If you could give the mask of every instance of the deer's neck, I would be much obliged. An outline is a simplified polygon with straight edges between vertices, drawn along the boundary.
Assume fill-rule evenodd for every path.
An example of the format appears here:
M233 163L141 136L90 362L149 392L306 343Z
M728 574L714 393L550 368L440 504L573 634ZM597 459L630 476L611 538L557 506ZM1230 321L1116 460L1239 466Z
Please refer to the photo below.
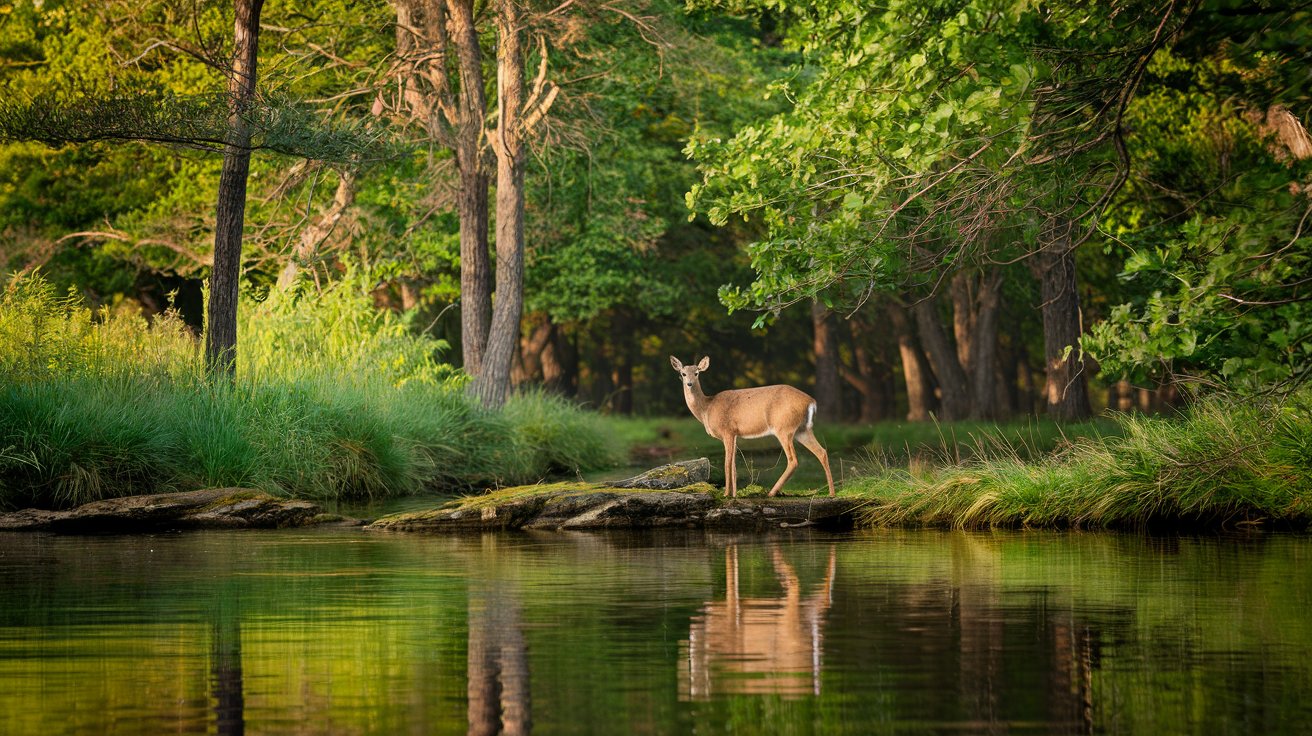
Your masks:
M706 396L701 389L699 384L692 386L685 386L684 391L686 403L692 414L705 426L707 410L711 402L711 397Z

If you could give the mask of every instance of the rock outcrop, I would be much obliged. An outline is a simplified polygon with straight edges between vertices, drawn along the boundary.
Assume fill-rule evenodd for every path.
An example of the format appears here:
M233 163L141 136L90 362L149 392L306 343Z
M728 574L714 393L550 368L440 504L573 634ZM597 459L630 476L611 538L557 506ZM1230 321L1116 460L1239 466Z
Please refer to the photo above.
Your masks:
M688 527L731 530L762 530L804 526L851 527L855 510L865 501L850 498L810 497L741 497L729 500L703 480L709 476L709 461L704 458L658 468L630 479L610 484L567 483L505 489L493 494L454 501L435 509L391 515L377 520L365 528L380 531L485 531L511 529L568 530L671 527ZM629 490L665 487L667 478L699 478L703 479L660 490Z
M610 488L655 490L674 490L700 484L708 483L710 478L710 461L706 458L699 458L694 460L677 462L658 467L628 479L602 484Z
M126 497L97 501L64 511L29 509L0 515L0 531L30 530L69 533L106 533L205 529L258 528L282 528L328 523L352 523L348 520L323 514L317 505L308 501L273 497L260 491L236 488L217 488L186 492Z

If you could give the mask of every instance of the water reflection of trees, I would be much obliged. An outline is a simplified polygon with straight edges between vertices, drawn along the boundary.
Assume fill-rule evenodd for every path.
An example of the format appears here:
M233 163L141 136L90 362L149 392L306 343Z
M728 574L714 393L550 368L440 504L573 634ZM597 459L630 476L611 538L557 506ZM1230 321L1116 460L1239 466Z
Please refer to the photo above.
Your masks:
M216 607L211 624L211 663L210 682L217 735L222 736L243 736L245 725L240 616L232 603L221 603Z
M944 535L938 574L917 582L887 580L880 586L885 594L872 598L868 590L837 589L833 623L851 637L836 652L836 670L884 671L892 687L910 687L910 694L896 692L891 700L893 720L933 720L978 733L1012 732L1018 723L1043 724L1043 729L1064 733L1088 733L1094 730L1095 709L1094 684L1107 627L1120 628L1133 617L1130 610L1108 608L1092 616L1078 612L1051 587L1020 588L1006 576L1014 571L1014 561L1004 560L999 546L975 535ZM921 699L925 681L938 685L933 704Z
M739 545L731 544L725 550L726 599L708 601L690 623L689 639L682 643L680 669L681 695L702 700L718 693L771 694L794 696L820 693L825 616L831 604L836 564L836 549L830 546L825 576L816 591L804 598L802 582L777 543L770 546L769 559L782 590L782 596L742 597L739 588Z
M469 734L479 736L502 733L512 736L531 732L531 706L528 652L523 630L520 602L515 592L506 585L481 586L470 591L468 628L468 708Z
M495 535L483 535L476 547L463 549L477 575L471 580L468 592L467 687L468 733L472 736L499 734L518 736L530 733L532 728L529 655L524 632L520 585L515 572L523 561L520 552L502 547L501 538Z

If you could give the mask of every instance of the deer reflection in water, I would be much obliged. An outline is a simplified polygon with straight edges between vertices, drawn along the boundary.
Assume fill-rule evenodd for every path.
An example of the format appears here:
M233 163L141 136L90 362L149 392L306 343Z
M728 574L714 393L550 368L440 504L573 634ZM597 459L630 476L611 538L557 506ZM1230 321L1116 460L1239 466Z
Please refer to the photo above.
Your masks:
M798 695L819 694L824 621L831 604L836 564L835 547L830 546L825 577L818 590L804 598L802 582L777 545L770 545L770 561L784 591L781 597L739 597L739 562L737 545L730 545L725 551L726 600L708 602L692 620L688 639L683 643L680 667L681 697L706 700L716 693Z

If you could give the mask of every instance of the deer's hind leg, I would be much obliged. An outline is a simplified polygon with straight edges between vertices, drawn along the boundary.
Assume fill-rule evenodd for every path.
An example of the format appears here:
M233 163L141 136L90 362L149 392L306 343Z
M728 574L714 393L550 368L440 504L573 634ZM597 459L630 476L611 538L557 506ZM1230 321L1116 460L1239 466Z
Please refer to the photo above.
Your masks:
M814 435L809 427L805 427L796 436L798 440L814 454L821 463L825 472L830 497L834 496L835 492L830 465L828 459L827 452Z
M792 434L782 434L776 435L783 448L787 460L787 464L785 469L767 496L776 496L785 483L795 470L798 464Z

